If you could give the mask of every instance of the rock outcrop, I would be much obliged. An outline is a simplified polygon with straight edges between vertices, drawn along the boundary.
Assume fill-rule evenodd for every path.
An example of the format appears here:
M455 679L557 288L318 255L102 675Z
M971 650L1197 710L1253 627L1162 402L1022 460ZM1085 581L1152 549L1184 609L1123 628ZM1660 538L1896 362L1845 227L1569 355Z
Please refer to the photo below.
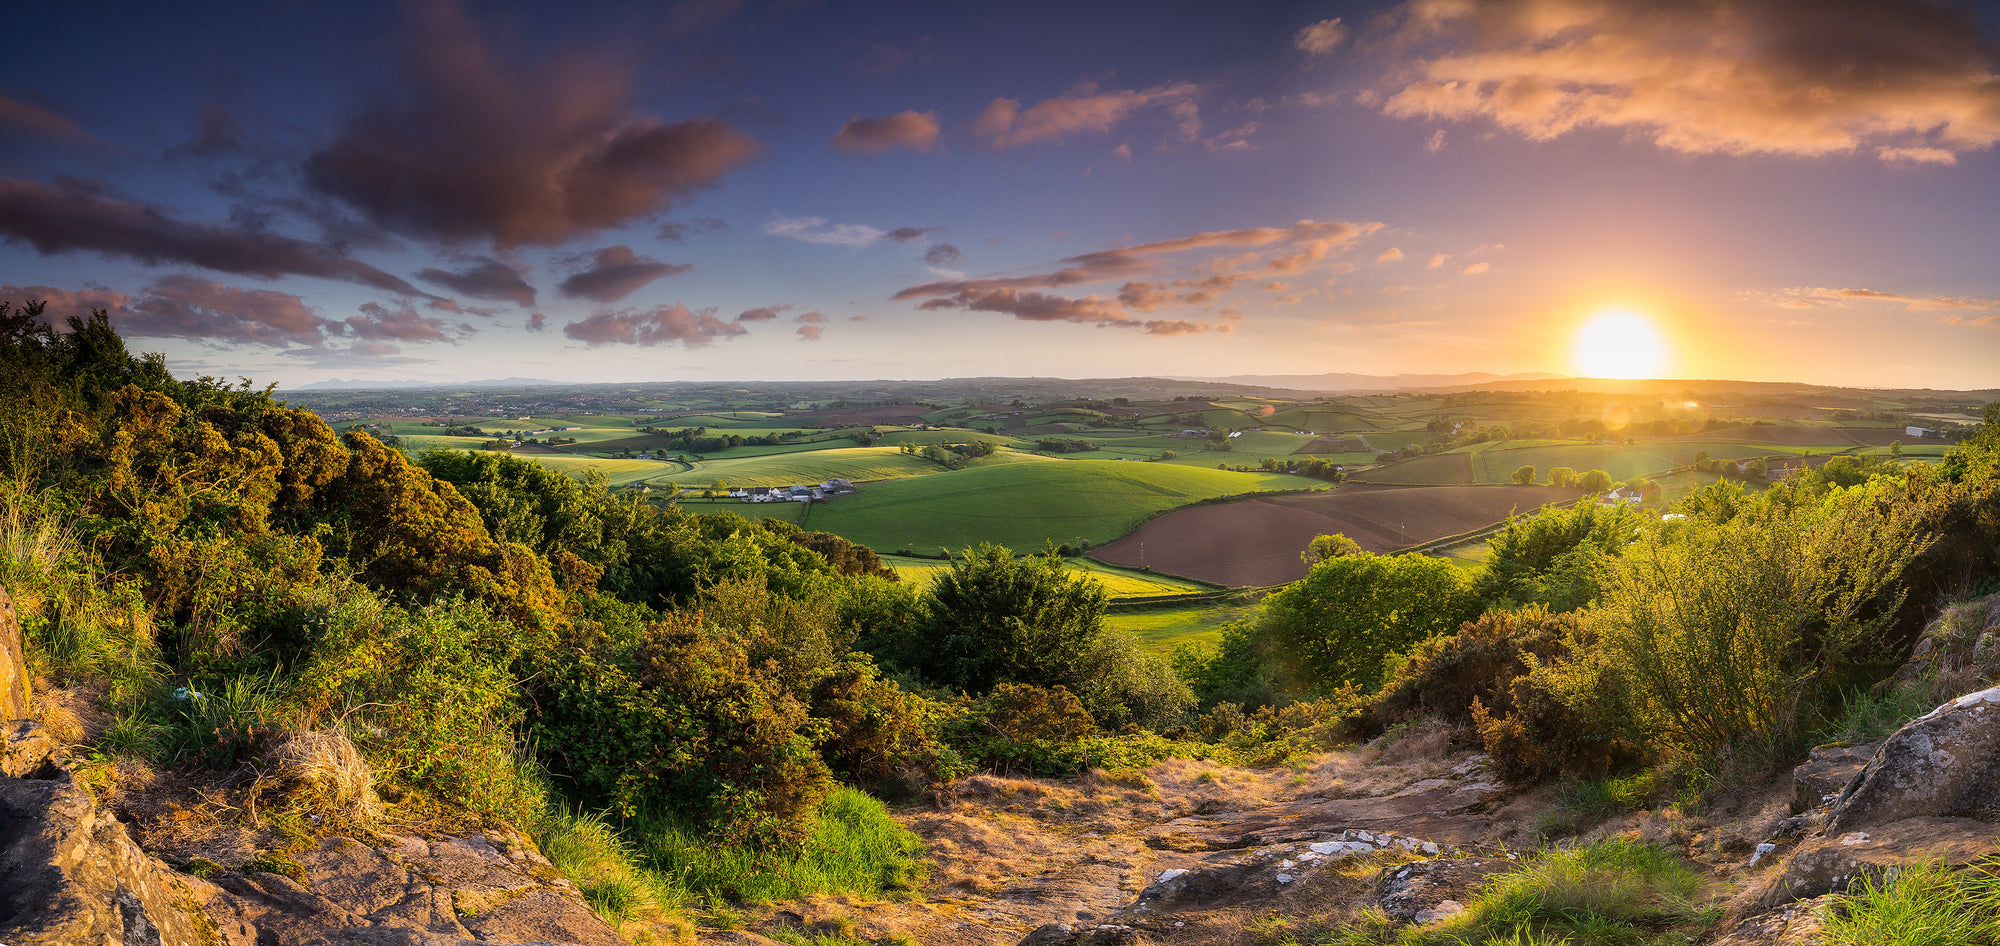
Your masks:
M2000 687L1955 698L1888 736L1836 795L1829 792L1841 774L1853 768L1856 750L1819 750L1795 772L1799 804L1813 804L1806 817L1823 825L1802 839L1784 860L1780 869L1741 901L1740 916L1755 917L1794 902L1842 892L1860 878L1882 876L1911 863L1930 860L1950 865L1970 863L2000 848L2000 831L1992 821L2000 804Z
M25 664L20 624L11 597L4 588L0 588L0 722L27 719L30 715L30 686Z
M116 819L99 809L68 771L52 766L46 778L0 778L0 878L0 942L13 946L187 946L206 941L202 935L207 922L199 906L198 881L178 875L143 852Z
M1949 816L1964 812L2000 809L2000 686L1958 697L1903 727L1886 739L1866 768L1850 783L1834 803L1827 825L1828 833L1844 833L1915 816Z

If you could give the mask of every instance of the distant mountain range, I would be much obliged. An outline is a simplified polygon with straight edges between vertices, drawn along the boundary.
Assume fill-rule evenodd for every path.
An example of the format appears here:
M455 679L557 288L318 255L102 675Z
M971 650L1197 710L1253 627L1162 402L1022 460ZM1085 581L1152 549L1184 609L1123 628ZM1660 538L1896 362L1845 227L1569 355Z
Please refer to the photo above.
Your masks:
M1404 374L1385 376L1332 372L1318 375L1240 375L1216 378L1199 378L1171 376L1174 380L1204 381L1251 385L1298 390L1346 393L1362 393L1444 388L1468 388L1497 383L1560 379L1568 376L1546 373L1519 373L1503 375L1481 372L1454 374Z

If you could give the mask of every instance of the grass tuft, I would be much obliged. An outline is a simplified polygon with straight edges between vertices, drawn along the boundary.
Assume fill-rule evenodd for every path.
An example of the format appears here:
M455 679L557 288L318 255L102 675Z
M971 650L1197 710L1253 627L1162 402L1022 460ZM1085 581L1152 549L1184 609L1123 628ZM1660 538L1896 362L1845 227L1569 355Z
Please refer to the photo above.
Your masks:
M641 863L662 875L669 884L712 903L720 901L763 903L822 893L878 894L912 889L921 882L921 841L890 818L883 804L859 790L844 788L834 791L823 804L818 823L797 851L717 844L688 826L663 816L638 819L626 826L627 837L637 838Z
M2000 942L2000 858L1992 858L1959 872L1934 863L1911 866L1890 878L1863 878L1859 891L1833 898L1822 926L1826 946L1980 946Z

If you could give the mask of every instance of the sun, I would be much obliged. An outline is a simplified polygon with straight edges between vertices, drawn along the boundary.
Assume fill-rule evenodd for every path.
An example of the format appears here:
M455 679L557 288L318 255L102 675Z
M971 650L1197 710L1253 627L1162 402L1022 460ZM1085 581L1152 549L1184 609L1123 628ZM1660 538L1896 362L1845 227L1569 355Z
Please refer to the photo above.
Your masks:
M1609 310L1598 315L1581 328L1574 351L1575 366L1587 377L1630 379L1657 377L1664 358L1664 346L1658 333L1646 317L1627 310Z

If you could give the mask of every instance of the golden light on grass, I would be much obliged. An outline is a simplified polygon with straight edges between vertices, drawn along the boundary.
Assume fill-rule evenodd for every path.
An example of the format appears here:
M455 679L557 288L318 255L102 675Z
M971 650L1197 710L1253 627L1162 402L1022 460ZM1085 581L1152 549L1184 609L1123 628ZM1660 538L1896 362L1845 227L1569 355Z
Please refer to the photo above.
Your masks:
M1599 313L1579 330L1574 352L1574 363L1580 373L1588 377L1631 379L1657 377L1664 360L1665 350L1660 334L1646 317L1628 310L1616 309Z

